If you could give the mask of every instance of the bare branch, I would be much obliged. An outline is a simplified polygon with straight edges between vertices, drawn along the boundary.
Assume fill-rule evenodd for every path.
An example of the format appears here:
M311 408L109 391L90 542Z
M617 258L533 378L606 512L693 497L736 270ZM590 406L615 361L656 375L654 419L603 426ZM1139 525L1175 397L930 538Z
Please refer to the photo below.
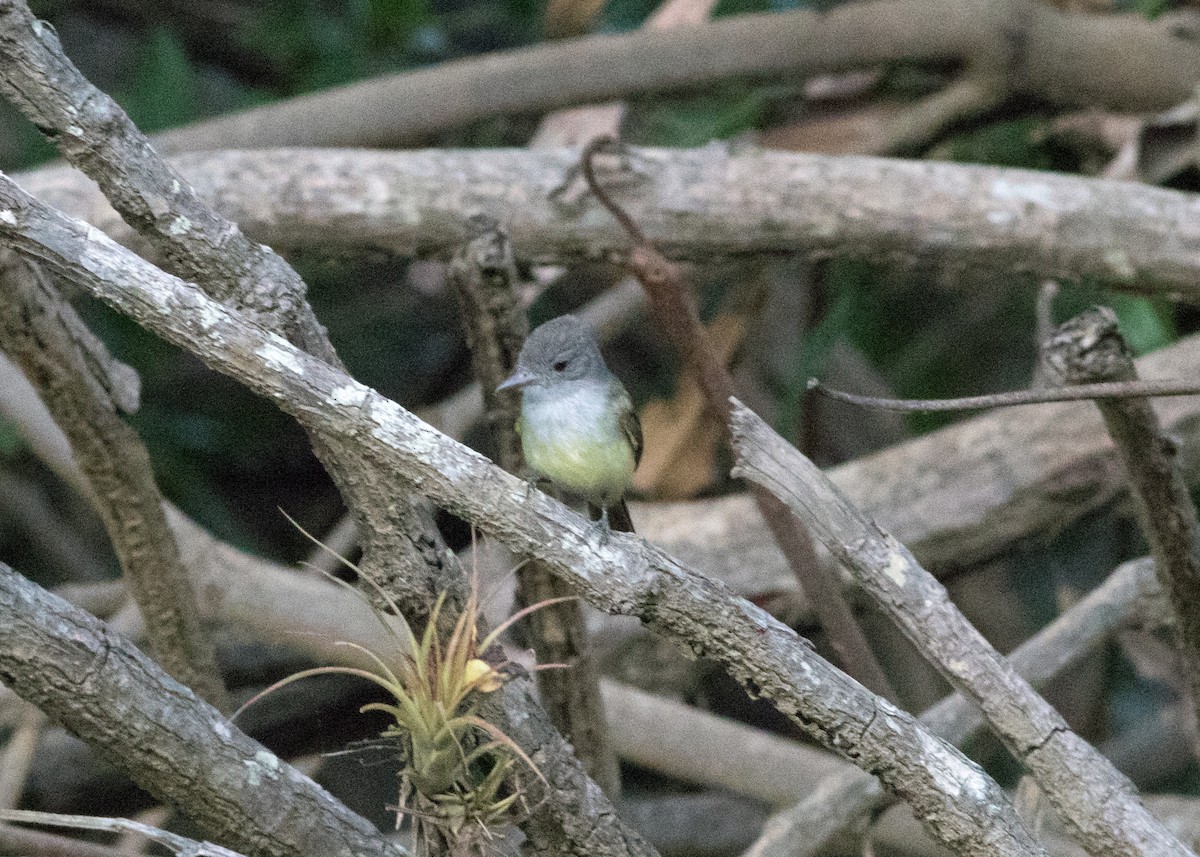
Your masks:
M8 180L0 180L0 237L179 346L191 349L212 366L274 401L308 427L336 435L351 454L372 462L382 475L416 485L433 500L522 554L543 560L593 604L610 612L638 615L649 626L684 642L695 653L719 660L735 678L771 700L817 740L879 775L888 787L911 802L936 837L965 853L981 855L1040 854L997 785L963 755L919 729L909 715L878 699L814 654L791 630L752 605L634 537L617 534L597 548L590 523L538 491L526 495L525 483L430 428L394 403L211 300L190 285L164 273L84 225L66 219L29 197Z
M242 855L221 846L206 842L199 842L153 826L124 818L112 818L17 810L0 810L0 821L47 825L110 832L133 833L143 838L157 843L177 854L187 857L242 857Z
M70 728L152 794L181 808L215 838L245 852L280 857L315 857L400 854L371 825L235 727L218 712L170 677L125 639L108 630L104 624L0 564L0 676L24 698Z
M7 850L30 857L128 857L127 853L114 848L43 831L23 828L0 823L0 851Z
M1142 559L1122 565L1102 584L1012 653L1008 659L1013 668L1034 687L1039 687L1061 673L1117 629L1159 592L1150 560ZM774 815L745 857L813 857L824 852L830 843L863 833L863 820L882 807L886 798L880 786L858 772L839 771L825 778L798 804ZM935 734L958 746L972 738L986 725L980 708L958 691L922 713L920 721Z
M434 67L371 80L197 123L159 135L155 141L166 150L264 147L293 145L390 147L419 136L506 112L533 112L624 97L637 92L701 86L730 77L800 80L807 76L903 61L970 64L1009 91L1061 102L1094 104L1132 112L1163 111L1189 98L1200 73L1200 53L1185 39L1136 17L1060 13L1055 7L1023 2L930 2L922 0L851 3L819 12L810 10L734 17L680 29L591 36L444 63Z
M1115 381L1084 383L1069 387L1055 386L951 399L920 400L884 398L860 395L827 387L814 379L809 379L809 389L833 399L861 406L903 412L942 412L993 408L1072 401L1124 399L1200 395L1200 383L1186 379L1171 379L1159 381Z
M0 262L0 345L21 367L69 439L76 461L88 480L129 587L145 617L152 653L174 677L193 688L213 705L227 710L229 701L216 663L214 643L199 619L196 594L166 520L148 452L135 431L121 417L88 358L99 349L84 352L75 344L89 335L82 321L29 262L7 252Z
M0 11L0 88L73 164L95 181L121 216L151 244L171 271L196 282L217 300L245 311L251 318L326 361L340 365L336 352L305 299L306 287L296 272L267 246L247 240L238 226L209 207L185 179L163 160L115 102L91 84L65 56L52 28L34 19L24 0L3 0ZM428 580L438 591L454 591L463 585L462 576L444 566L437 531L409 496L400 496L379 482L369 464L341 457L337 446L314 434L314 451L336 483L356 519L364 540L363 569L383 585L391 587L399 601L418 619L430 608Z
M95 181L124 219L164 254L170 269L187 280L206 284L215 299L234 305L312 353L331 361L335 359L321 327L305 302L305 284L286 262L264 245L249 241L235 224L216 214L183 178L167 165L115 101L92 85L65 56L53 28L34 18L24 0L4 0L0 5L0 55L3 59L0 89L70 162Z
M1200 607L1196 595L1200 590L1200 546L1197 542L1196 509L1179 465L1176 442L1163 433L1156 414L1145 399L1100 400L1097 404L1127 472L1137 521L1147 540L1163 590L1168 593L1174 616L1173 628L1182 667L1190 689L1193 716L1200 725ZM1042 345L1042 362L1067 384L1107 381L1136 383L1137 375L1129 349L1119 332L1115 313L1106 307L1094 307L1061 325Z
M980 705L989 724L1019 761L1026 766L1071 829L1077 841L1093 853L1147 857L1186 856L1192 853L1146 811L1130 782L1097 751L1071 731L1065 721L972 626L950 600L943 586L919 565L907 549L852 506L820 470L740 403L733 416L738 462L733 472L766 486L809 523L816 537L853 573L860 586L890 615L905 635L953 685Z
M635 149L636 178L612 193L652 242L670 258L796 253L864 258L885 265L935 264L952 275L941 284L953 283L962 269L988 269L1044 279L1092 277L1109 286L1200 300L1200 259L1189 236L1200 233L1200 215L1188 193L1103 179L956 164L759 151L731 151L716 145L694 150ZM577 161L577 151L429 150L414 152L283 150L182 155L172 161L197 191L256 238L276 247L378 248L407 255L449 254L467 239L469 217L482 212L505 224L521 257L556 262L627 254L629 239L613 220L592 216L590 197L571 198L562 182ZM36 196L129 242L131 233L109 209L96 189L71 170L48 168L20 176L19 182Z
M268 248L245 240L236 224L217 216L157 154L114 102L86 81L63 54L52 29L35 21L22 0L0 2L0 54L9 61L0 64L0 74L20 107L58 143L64 154L101 185L110 201L160 253L168 266L196 280L225 303L246 308L255 322L286 334L289 340L325 362L340 366L336 353L305 300L303 282L288 265ZM398 491L396 482L380 471L369 455L361 455L309 425L314 451L337 484L357 523L365 554L359 568L392 593L413 623L428 615L434 592L448 592L452 606L466 586L466 579L443 544L431 516L411 491ZM587 800L588 813L577 813L571 824L554 814L560 807L546 801L534 810L531 827L558 824L556 844L561 848L562 835L579 834L611 849L613 854L641 853L640 842L624 828L602 796ZM526 738L544 748L542 768L554 770L556 786L582 804L587 777L537 710L511 711L508 726L519 723ZM507 700L520 702L515 690L506 690ZM583 850L579 840L568 844Z

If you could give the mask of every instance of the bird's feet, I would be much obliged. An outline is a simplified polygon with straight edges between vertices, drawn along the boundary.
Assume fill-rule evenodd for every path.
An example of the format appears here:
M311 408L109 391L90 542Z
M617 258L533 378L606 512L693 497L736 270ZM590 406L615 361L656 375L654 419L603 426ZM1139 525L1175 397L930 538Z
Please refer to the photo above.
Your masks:
M609 521L607 506L601 506L601 517L591 523L598 536L598 546L603 547L607 544L612 531Z

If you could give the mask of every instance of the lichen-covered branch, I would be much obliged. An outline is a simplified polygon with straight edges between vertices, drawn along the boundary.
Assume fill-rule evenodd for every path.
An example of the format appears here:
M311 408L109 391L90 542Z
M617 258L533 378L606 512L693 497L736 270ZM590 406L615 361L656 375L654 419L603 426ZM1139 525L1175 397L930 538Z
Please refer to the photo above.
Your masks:
M236 224L209 207L183 176L162 159L112 98L93 86L63 53L54 29L35 19L24 0L2 0L0 12L0 89L59 149L68 160L95 181L119 215L151 245L166 268L195 283L219 301L235 307L304 350L338 366L337 354L305 299L306 287L297 272L267 246L247 239ZM360 526L364 547L363 569L392 590L415 618L429 611L431 590L452 590L463 582L454 569L444 568L437 532L412 499L382 485L367 462L342 456L338 445L327 443L319 434L312 435L314 451L338 486Z
M58 144L64 155L99 184L110 201L171 269L190 277L224 303L245 310L251 319L325 362L341 367L335 351L305 300L303 283L295 272L268 248L245 239L237 225L208 208L183 178L161 159L112 99L92 86L63 54L53 30L34 20L23 0L1 0L0 19L0 84L42 131ZM394 596L413 623L427 616L437 592L451 593L451 604L466 586L466 579L444 545L424 503L378 468L370 455L362 454L313 425L307 425L315 452L339 488L357 522L364 553L360 568ZM553 844L560 848L573 833L589 836L596 854L602 845L613 855L644 853L601 796L586 801L587 812L577 813L573 826L558 825ZM588 779L535 709L511 712L532 740L539 741L547 769L552 761L563 794L582 787ZM536 807L531 824L557 820L550 801ZM579 841L564 844L581 849Z
M1137 613L1138 607L1159 594L1150 559L1142 559L1119 566L1106 581L1012 653L1008 659L1013 668L1034 687L1040 687L1089 652ZM840 771L823 779L801 803L773 815L745 857L814 857L825 852L831 843L864 834L864 820L883 807L886 797L879 785L855 771ZM960 746L986 726L981 710L962 693L957 691L921 714L920 722L943 739Z
M89 336L82 321L28 261L6 252L0 258L0 347L21 367L68 438L76 461L89 482L129 587L147 623L150 650L170 673L217 707L227 710L228 702L210 634L200 621L196 594L163 511L148 452L135 431L122 419L104 378L97 378L90 358L95 349L85 351L77 345L77 332Z
M953 685L979 705L989 725L1027 769L1065 821L1076 840L1092 853L1144 857L1188 857L1192 853L1144 809L1131 783L1098 752L1071 730L1065 721L972 626L950 600L945 588L921 566L904 546L854 508L816 466L766 425L758 416L739 404L733 417L738 462L733 472L767 487L808 523L815 536L853 573L857 582L894 621L907 637Z
M653 629L682 642L695 653L718 661L738 680L772 702L820 742L877 774L887 787L910 802L934 836L967 855L1029 855L1043 853L1019 821L1004 793L978 766L916 725L912 717L875 697L819 657L790 629L759 609L635 537L618 534L598 548L589 523L539 491L527 493L525 484L470 450L443 436L391 401L205 296L200 290L152 266L85 225L66 218L28 196L9 180L0 178L0 239L181 347L276 403L306 426L336 436L348 454L370 461L382 476L414 486L438 504L484 530L520 554L542 560L594 605L610 612L636 615Z
M213 296L250 313L300 346L327 359L333 358L320 327L305 300L305 285L290 266L266 246L248 240L236 225L213 211L186 181L162 160L116 102L92 85L64 54L54 29L33 17L25 0L2 0L0 8L0 90L81 171L93 179L121 216L165 254L173 271L187 280L206 284Z
M276 857L355 857L402 854L367 822L243 733L101 621L36 586L6 566L0 565L0 677L23 697L71 729L152 794L181 808L213 838L243 852Z
M1146 399L1108 399L1096 401L1128 476L1135 514L1154 558L1156 571L1174 612L1173 630L1179 650L1180 666L1189 685L1193 715L1200 724L1200 601L1200 545L1197 541L1197 511L1178 462L1176 442L1162 432L1157 415ZM1070 385L1112 381L1127 382L1138 379L1131 354L1118 329L1116 314L1106 307L1094 307L1062 324L1042 344L1042 361L1053 376Z
M943 270L996 270L1036 277L1095 278L1108 285L1200 300L1200 215L1188 193L1103 179L962 164L728 149L715 145L693 150L633 149L634 174L612 193L653 243L670 258L796 253L860 257L885 265L925 263ZM256 239L277 247L378 248L407 255L449 254L467 239L469 217L483 213L506 225L520 257L549 263L627 254L630 241L612 219L596 216L599 204L566 180L579 157L576 150L434 150L399 152L287 149L274 151L194 153L170 161L201 195ZM71 170L47 168L18 177L32 194L127 241L135 240L96 190Z

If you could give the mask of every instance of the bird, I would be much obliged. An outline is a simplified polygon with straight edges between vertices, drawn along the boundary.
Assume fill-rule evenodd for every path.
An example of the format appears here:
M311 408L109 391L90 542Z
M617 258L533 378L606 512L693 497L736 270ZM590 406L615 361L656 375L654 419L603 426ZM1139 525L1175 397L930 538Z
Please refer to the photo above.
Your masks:
M605 364L594 335L575 315L563 315L546 322L531 332L520 351L512 374L497 387L497 391L520 390L522 399L516 426L526 463L535 476L547 479L562 491L585 500L600 529L602 544L613 531L634 532L625 499L643 450L642 428L627 390Z

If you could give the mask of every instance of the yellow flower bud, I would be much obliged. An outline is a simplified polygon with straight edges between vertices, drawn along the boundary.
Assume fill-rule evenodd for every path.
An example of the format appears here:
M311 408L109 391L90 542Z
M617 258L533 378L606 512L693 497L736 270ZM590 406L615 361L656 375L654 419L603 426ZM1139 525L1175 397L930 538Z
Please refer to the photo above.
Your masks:
M465 669L465 682L474 689L484 693L490 693L499 689L504 684L502 675L484 661L478 658L474 658L467 662Z

